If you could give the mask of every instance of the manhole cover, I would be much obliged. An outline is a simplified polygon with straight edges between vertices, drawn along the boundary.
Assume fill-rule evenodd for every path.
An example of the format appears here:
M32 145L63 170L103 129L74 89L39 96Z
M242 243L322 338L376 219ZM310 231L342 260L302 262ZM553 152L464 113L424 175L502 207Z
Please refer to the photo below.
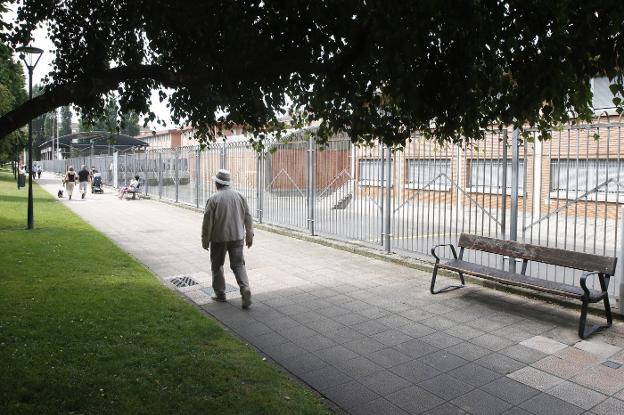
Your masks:
M181 288L193 286L198 284L199 283L192 278L188 276L181 276L179 277L175 277L170 279L169 282L171 283L178 288Z
M239 291L239 288L237 287L226 283L225 289L225 293L235 292ZM214 291L212 287L208 287L201 290L203 291L210 296L214 295Z

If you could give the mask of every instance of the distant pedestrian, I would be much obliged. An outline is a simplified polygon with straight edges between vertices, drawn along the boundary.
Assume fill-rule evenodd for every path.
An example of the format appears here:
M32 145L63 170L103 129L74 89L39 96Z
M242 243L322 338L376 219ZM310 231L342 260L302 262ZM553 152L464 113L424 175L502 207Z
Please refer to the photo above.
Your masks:
M212 285L214 292L213 300L222 302L226 301L225 290L225 281L223 267L225 260L226 252L229 256L230 265L239 286L242 299L242 308L247 309L251 304L251 294L243 253L244 244L250 249L253 242L253 228L252 219L246 199L241 193L231 189L231 176L228 171L222 169L213 177L217 190L207 201L202 226L202 247L210 252L212 279Z
M81 165L81 169L78 173L79 181L79 189L81 193L81 199L85 199L87 191L90 178L90 173L87 169L85 165Z
M37 168L36 173L37 171L37 179L40 179L41 175L43 169L41 165L38 165Z
M77 175L75 171L73 166L69 166L69 168L64 178L64 184L67 191L68 196L69 200L71 200L76 180L78 176Z

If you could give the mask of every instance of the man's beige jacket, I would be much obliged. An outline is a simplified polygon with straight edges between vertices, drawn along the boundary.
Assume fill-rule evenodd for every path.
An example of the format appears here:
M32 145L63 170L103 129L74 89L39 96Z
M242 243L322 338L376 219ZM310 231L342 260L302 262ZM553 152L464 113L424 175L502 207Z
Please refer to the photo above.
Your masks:
M208 199L203 219L202 232L202 245L204 249L208 249L210 242L222 242L244 240L249 241L253 239L253 224L252 219L246 199L242 194L228 187L224 187L216 192Z

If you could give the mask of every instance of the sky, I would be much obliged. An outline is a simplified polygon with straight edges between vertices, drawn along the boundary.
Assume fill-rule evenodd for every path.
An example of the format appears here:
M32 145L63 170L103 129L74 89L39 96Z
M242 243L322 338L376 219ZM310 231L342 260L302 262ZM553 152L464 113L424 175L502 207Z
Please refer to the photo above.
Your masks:
M52 63L55 57L54 50L54 45L48 36L46 28L40 28L35 31L32 46L45 50L33 73L33 85L42 83L43 78L52 70ZM159 130L166 128L174 128L175 126L171 121L168 109L165 102L161 103L158 98L157 91L152 91L152 111L163 120L167 123L166 127L154 124L148 125L149 128ZM27 81L28 74L25 65L23 65L25 77ZM78 118L75 110L71 109L74 113L74 121L77 122ZM9 17L14 18L16 12L8 12ZM15 54L15 60L20 62L19 57Z

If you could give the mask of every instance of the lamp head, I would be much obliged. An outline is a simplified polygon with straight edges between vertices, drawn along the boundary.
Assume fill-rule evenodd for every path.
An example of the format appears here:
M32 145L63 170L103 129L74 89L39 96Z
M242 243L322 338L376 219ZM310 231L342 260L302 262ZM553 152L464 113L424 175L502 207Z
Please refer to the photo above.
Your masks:
M39 48L31 46L24 46L16 49L19 54L19 58L23 61L28 68L30 70L34 69L42 55L44 51Z

